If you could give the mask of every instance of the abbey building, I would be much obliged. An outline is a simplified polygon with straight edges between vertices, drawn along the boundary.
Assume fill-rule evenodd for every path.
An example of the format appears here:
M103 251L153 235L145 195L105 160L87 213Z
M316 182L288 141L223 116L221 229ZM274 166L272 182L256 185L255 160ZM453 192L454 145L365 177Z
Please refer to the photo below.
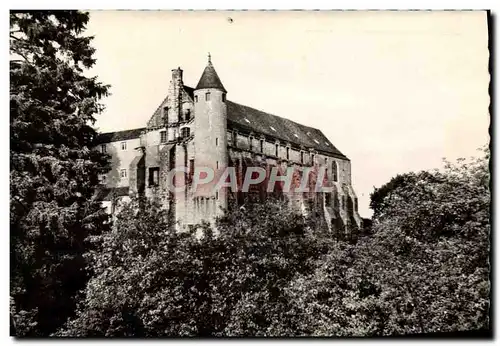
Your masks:
M351 161L335 147L321 131L229 100L224 86L209 58L208 63L196 87L192 88L183 84L183 71L179 68L172 70L172 77L167 95L154 112L144 128L100 134L98 149L111 155L112 170L101 176L102 190L101 198L112 214L120 200L139 195L157 199L168 211L173 221L182 226L196 224L203 220L211 221L224 210L247 203L262 201L272 195L281 195L302 211L321 214L329 228L344 232L349 227L361 228L361 219L358 213L357 198L351 184ZM332 192L282 192L279 182L273 191L266 190L269 174L264 180L245 191L241 189L247 170L256 166L261 167L269 173L274 166L283 175L290 167L294 168L294 181L300 180L307 168L313 169L322 168L324 172L323 180ZM197 167L211 167L217 176L228 167L235 168L237 191L227 188L217 190L196 188L193 183ZM182 166L182 171L172 177L169 172ZM174 192L168 187L173 183L176 187Z

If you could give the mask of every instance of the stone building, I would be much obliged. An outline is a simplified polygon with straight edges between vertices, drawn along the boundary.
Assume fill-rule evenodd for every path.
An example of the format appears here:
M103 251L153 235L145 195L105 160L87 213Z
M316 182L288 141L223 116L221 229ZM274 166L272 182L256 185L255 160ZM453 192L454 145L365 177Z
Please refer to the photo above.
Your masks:
M167 209L173 221L178 221L181 227L197 223L203 220L211 221L224 210L253 201L261 201L271 194L286 198L294 205L305 212L314 212L322 216L329 228L343 232L350 226L357 228L361 227L361 219L358 213L357 198L351 184L351 161L333 145L320 130L231 101L226 98L227 93L209 58L208 63L196 87L192 88L183 84L183 71L179 68L172 70L172 79L166 96L143 128L100 134L98 150L109 153L112 158L112 170L101 177L103 202L112 214L121 200L137 195L155 198ZM281 175L293 166L294 181L300 181L305 168L322 168L324 172L324 183L332 188L331 192L282 192L279 182L271 193L265 190L269 178L268 174L263 182L250 187L248 192L241 192L243 180L250 167L262 167L269 173L272 167L277 167ZM237 192L227 188L221 190L193 188L193 177L197 167L212 167L218 177L226 167L234 167L237 178ZM183 167L186 172L169 176L169 172L178 167ZM169 189L169 182L177 188L176 193Z

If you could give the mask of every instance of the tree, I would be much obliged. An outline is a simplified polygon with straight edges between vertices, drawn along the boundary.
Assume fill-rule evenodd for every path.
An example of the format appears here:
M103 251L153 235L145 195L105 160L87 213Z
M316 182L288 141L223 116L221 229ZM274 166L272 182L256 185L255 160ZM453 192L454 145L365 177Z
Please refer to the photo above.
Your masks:
M96 238L100 248L90 254L95 275L89 282L77 318L71 321L58 335L70 336L207 336L274 335L291 331L293 327L283 327L274 325L288 316L288 302L284 300L284 289L297 274L310 271L316 260L329 246L316 240L302 215L293 212L285 202L269 201L264 204L249 205L244 209L234 210L217 222L215 229L207 224L198 226L189 232L176 232L168 222L168 213L152 201L134 200L117 215L116 228Z
M444 172L425 172L400 175L372 195L372 204L375 208L373 235L361 238L356 245L337 244L326 258L319 261L318 268L314 273L297 279L288 290L288 300L299 302L293 309L297 315L310 316L301 328L305 334L328 336L334 335L341 336L396 335L418 333L454 332L489 328L489 234L490 230L489 155L487 151L484 156L469 162L461 160L456 164L447 163Z
M12 11L10 15L10 222L11 295L13 299L11 318L17 326L25 326L16 330L17 336L45 336L55 331L73 313L77 292L83 288L88 278L83 258L87 246L86 237L105 230L107 217L94 196L98 180L98 174L106 169L107 156L92 150L97 134L92 126L95 120L94 116L104 109L99 100L107 94L108 86L84 75L84 71L94 66L93 49L90 45L92 37L82 35L90 15L77 11Z

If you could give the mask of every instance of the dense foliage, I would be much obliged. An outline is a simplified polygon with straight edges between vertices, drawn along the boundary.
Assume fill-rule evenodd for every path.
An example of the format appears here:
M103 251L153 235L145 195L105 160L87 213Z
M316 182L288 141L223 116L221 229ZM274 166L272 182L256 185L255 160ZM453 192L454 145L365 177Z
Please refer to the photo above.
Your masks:
M337 243L330 253L320 263L314 274L298 278L290 287L288 299L297 303L294 309L297 315L305 316L300 334L358 336L467 331L489 328L489 243L490 221L489 154L470 162L460 160L457 165L448 163L444 172L423 172L400 175L372 194L372 206L375 211L372 235L363 238L355 245Z
M121 211L113 231L95 239L101 244L99 250L91 253L93 267L96 274L89 284L77 319L69 323L68 328L59 335L98 336L176 336L273 335L273 324L286 316L288 302L282 300L284 288L297 273L310 272L315 262L328 247L318 242L306 225L304 217L291 211L285 203L277 201L262 205L258 204L232 213L226 218L219 220L215 234L208 224L190 232L177 232L168 223L168 216L159 206L149 201L142 201L144 208L139 211L140 201L134 201Z
M58 329L74 312L77 292L85 287L88 277L82 255L89 248L85 241L87 236L104 230L107 217L93 198L98 181L98 173L105 169L107 158L91 149L97 133L92 126L95 114L103 109L98 99L106 95L108 89L94 78L85 77L83 72L94 64L91 38L81 35L89 18L87 14L76 11L27 11L10 13L10 228L11 322L17 336L46 336Z
M360 238L356 244L333 240L330 235L310 227L311 223L283 202L275 201L254 205L232 212L218 222L215 233L208 224L195 231L180 233L172 229L164 210L148 201L142 201L144 210L137 201L127 206L118 216L116 229L95 239L101 247L91 254L95 277L91 279L77 317L59 335L88 336L368 336L484 329L488 328L489 296L489 191L488 156L472 164L448 165L446 172L425 172L402 175L385 187L374 192L373 203L378 203L371 234Z

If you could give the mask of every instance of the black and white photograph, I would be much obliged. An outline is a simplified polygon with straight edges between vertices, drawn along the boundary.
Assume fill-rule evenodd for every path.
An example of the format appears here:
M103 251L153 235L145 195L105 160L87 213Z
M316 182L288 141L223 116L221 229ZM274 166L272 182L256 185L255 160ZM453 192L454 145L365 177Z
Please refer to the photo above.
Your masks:
M492 51L493 15L489 10L341 11L315 10L9 10L9 240L9 319L11 340L179 338L277 338L356 339L429 337L434 338L493 338L492 159L493 140Z

